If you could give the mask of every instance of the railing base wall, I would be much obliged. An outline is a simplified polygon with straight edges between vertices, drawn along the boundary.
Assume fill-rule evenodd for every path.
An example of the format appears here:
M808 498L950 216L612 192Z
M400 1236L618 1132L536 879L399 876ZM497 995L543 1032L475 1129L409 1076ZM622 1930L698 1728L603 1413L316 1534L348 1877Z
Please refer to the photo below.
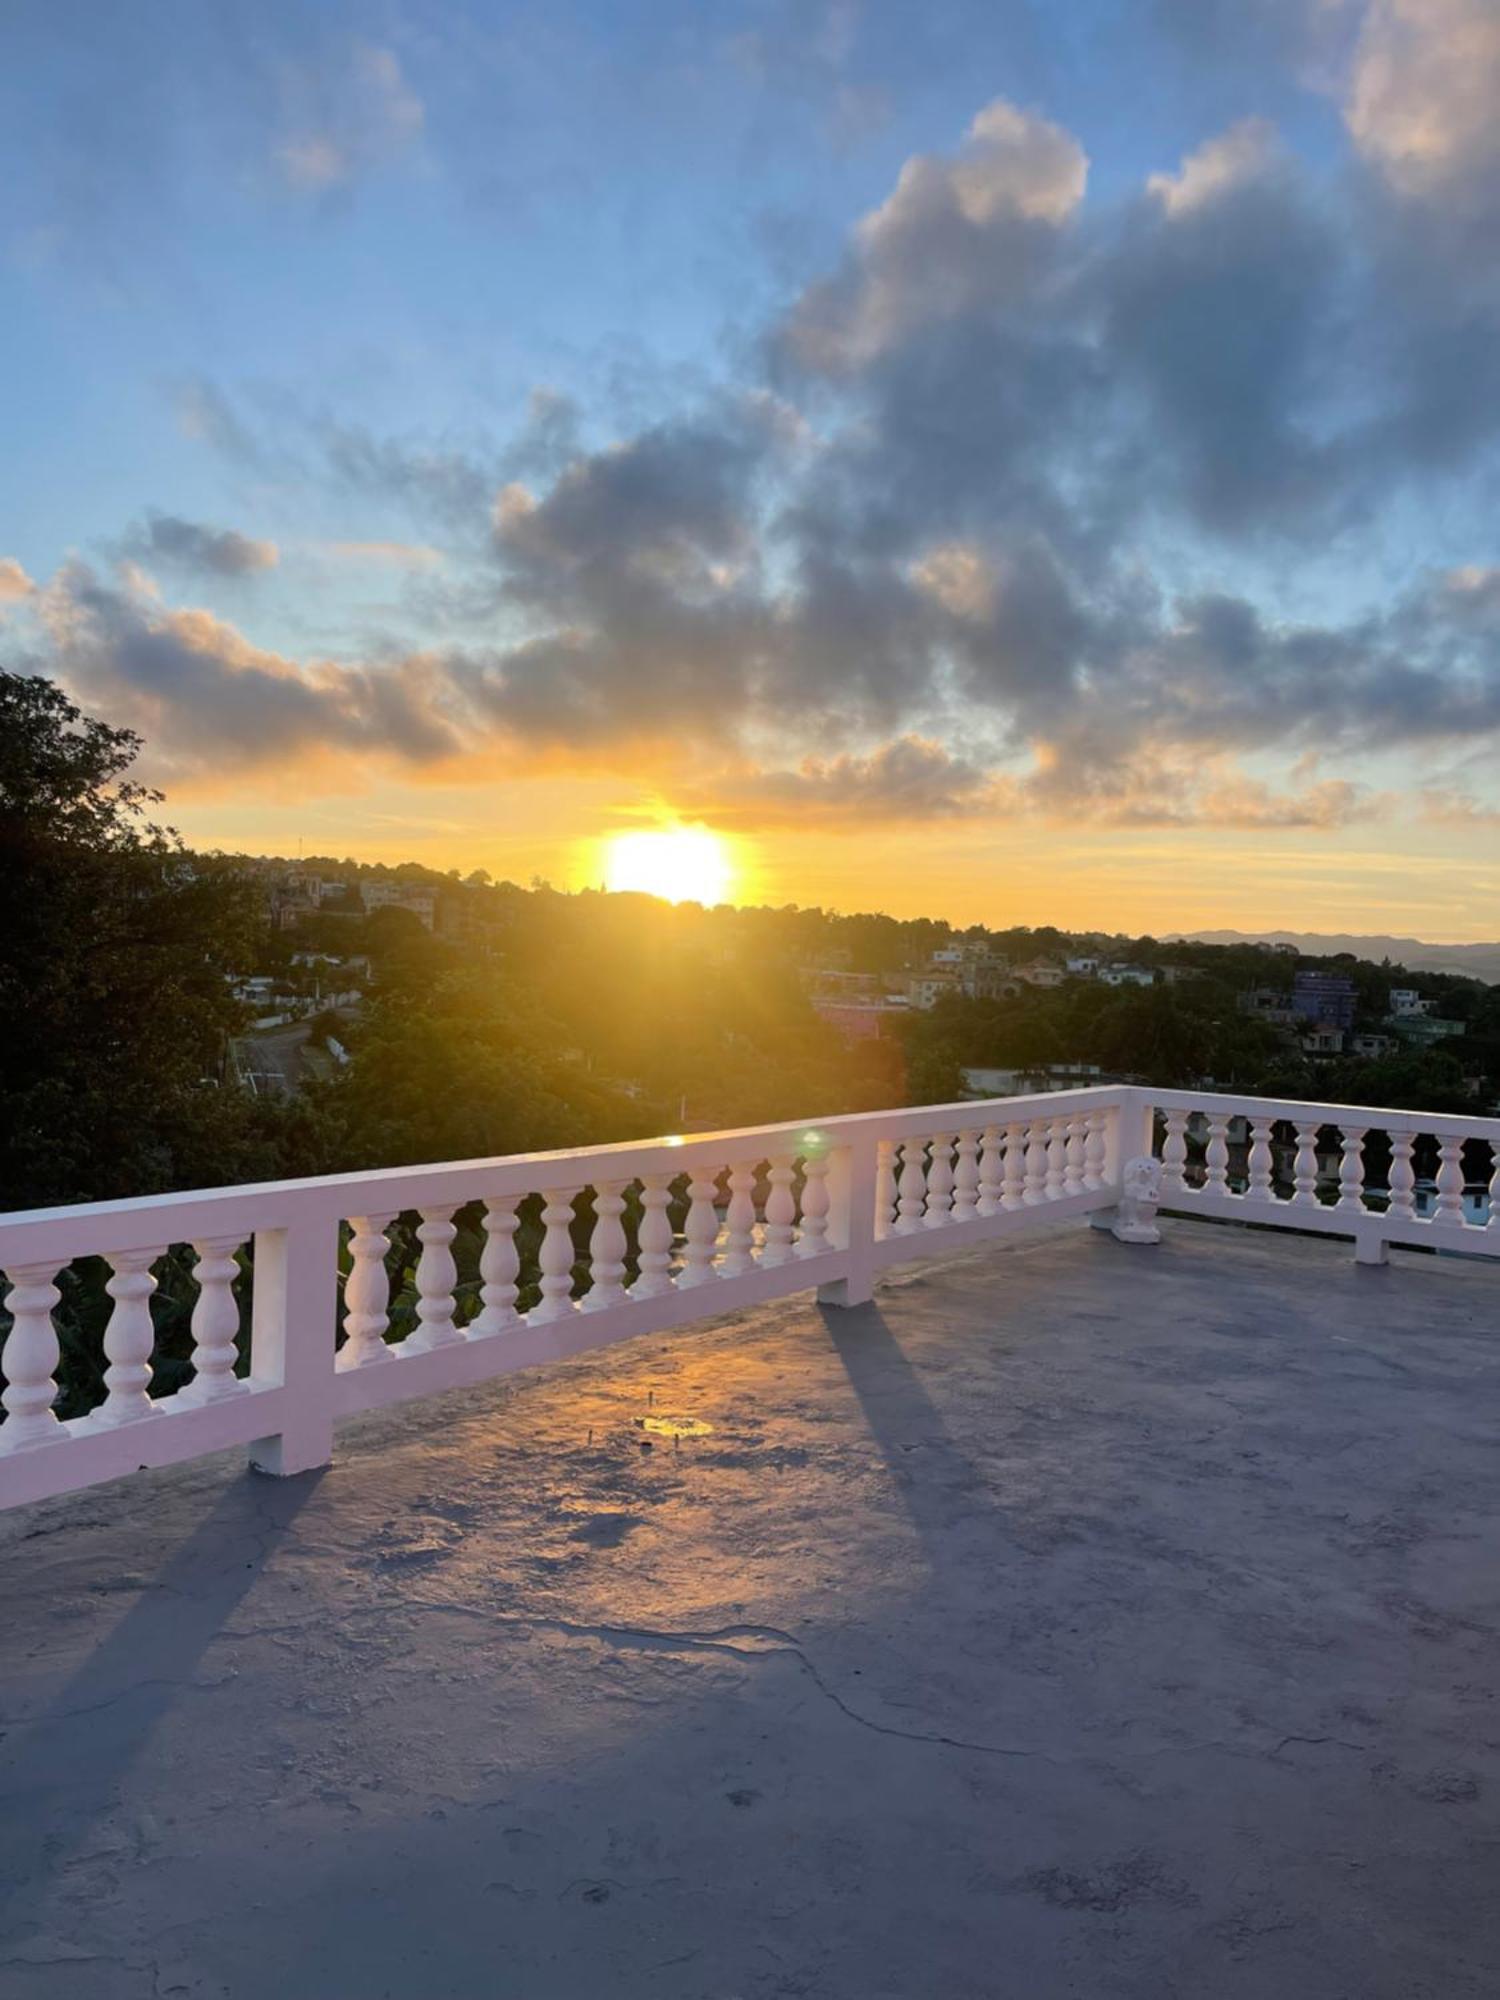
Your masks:
M1356 1215L1330 1205L1314 1207L1286 1200L1256 1201L1246 1196L1204 1194L1176 1191L1163 1202L1158 1212L1165 1216L1285 1232L1340 1238L1352 1242L1357 1263L1376 1265L1388 1264L1388 1249L1396 1247L1491 1260L1500 1259L1500 1232L1490 1227L1445 1223L1429 1219L1403 1220L1369 1210Z

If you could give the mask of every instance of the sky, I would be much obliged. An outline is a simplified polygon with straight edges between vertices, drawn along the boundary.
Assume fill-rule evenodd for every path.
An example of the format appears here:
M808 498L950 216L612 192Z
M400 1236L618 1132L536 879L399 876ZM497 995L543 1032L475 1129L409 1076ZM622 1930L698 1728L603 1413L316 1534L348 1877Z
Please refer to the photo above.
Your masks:
M681 822L721 832L736 862L735 899L1115 930L1334 928L1459 940L1500 936L1500 11L1469 0L618 0L538 5L10 0L0 15L0 667L55 678L86 711L138 730L169 820L200 847L418 861L577 888L600 877L613 835Z

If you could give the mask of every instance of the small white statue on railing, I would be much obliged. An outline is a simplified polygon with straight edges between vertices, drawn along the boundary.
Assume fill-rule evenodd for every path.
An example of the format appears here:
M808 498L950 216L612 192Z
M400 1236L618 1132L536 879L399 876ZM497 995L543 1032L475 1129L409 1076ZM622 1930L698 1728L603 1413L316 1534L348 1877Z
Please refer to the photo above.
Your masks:
M1159 1161L1147 1155L1131 1159L1125 1167L1122 1179L1122 1191L1111 1233L1119 1241L1135 1244L1154 1244L1161 1240L1155 1217L1162 1189L1162 1167Z

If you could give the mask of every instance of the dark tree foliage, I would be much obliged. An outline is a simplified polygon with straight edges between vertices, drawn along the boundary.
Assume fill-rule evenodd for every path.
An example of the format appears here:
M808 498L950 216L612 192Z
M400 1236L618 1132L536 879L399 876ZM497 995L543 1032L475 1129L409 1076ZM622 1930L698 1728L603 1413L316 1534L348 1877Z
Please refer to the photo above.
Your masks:
M147 817L158 796L129 777L140 743L132 733L83 716L56 686L40 678L0 674L0 1047L0 1208L145 1193L192 1183L236 1179L239 1163L257 1157L256 1132L219 1086L225 1037L238 1018L226 974L249 965L255 947L250 888L225 867L187 857L174 835Z

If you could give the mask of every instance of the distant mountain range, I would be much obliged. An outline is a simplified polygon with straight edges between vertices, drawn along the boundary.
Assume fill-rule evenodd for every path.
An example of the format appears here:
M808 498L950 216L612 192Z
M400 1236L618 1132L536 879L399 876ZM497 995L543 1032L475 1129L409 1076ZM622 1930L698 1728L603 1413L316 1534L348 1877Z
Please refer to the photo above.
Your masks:
M1205 930L1179 935L1192 941L1220 944L1267 942L1290 944L1309 956L1324 956L1344 952L1377 963L1387 959L1411 969L1463 974L1490 983L1500 983L1500 941L1465 944L1430 943L1403 936L1303 933L1285 930L1248 934L1232 930Z

